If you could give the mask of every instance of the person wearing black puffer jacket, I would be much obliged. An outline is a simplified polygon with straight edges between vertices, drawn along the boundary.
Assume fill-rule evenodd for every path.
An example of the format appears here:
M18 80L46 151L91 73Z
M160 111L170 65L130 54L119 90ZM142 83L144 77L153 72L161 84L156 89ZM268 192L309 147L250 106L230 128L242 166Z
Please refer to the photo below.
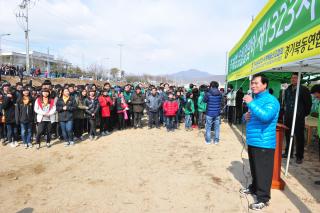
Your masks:
M58 100L56 104L56 108L58 113L58 118L59 122L62 132L63 137L65 142L65 146L74 145L73 134L73 115L74 111L76 108L76 103L74 98L70 96L69 89L65 87L62 92L61 96Z
M90 89L89 93L89 97L85 100L85 106L87 106L86 113L88 115L89 127L90 125L89 136L90 140L94 140L97 139L96 126L97 119L96 119L99 115L100 105L97 97L96 96L96 91L91 89Z
M23 142L26 149L29 148L27 147L32 148L31 138L32 134L32 126L34 119L34 114L35 116L34 109L34 102L30 96L30 92L26 86L22 90L22 96L17 100L17 104L15 110L15 116L16 124L21 126L21 137Z

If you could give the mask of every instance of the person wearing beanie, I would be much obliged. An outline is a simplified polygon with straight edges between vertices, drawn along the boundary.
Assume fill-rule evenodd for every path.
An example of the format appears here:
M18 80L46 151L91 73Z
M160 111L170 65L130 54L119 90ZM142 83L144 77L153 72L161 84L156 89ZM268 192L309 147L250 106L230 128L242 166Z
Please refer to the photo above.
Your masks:
M2 85L3 95L6 96L10 87L11 87L11 84L8 82L4 82Z

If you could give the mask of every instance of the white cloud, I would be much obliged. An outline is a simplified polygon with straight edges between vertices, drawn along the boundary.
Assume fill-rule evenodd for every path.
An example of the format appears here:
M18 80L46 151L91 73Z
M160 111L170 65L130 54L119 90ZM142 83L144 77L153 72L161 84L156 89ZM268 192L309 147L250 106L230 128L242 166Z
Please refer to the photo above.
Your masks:
M31 49L43 51L49 46L53 53L61 55L75 64L82 66L83 57L87 65L107 57L110 58L109 66L119 66L119 48L116 44L123 43L123 67L127 72L163 73L174 72L191 68L195 68L214 73L224 74L225 58L225 52L230 49L240 38L250 23L251 15L255 15L267 1L244 0L240 1L224 0L225 1L215 0L127 0L39 0L32 9L30 18L31 34ZM9 32L13 35L2 43L5 48L24 49L24 37L23 32L16 23L14 11L20 0L13 1L5 0L0 0L0 26L6 26L1 33Z

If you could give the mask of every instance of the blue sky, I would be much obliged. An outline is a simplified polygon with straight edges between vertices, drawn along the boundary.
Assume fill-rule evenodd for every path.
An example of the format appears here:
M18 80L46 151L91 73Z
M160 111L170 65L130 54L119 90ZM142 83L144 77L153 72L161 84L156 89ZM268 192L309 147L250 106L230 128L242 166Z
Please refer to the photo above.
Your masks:
M252 15L257 15L268 0L243 0L239 1L231 0L102 0L37 0L30 13L30 23L31 27L30 38L31 50L46 52L49 46L51 54L64 58L81 67L87 67L95 63L102 64L107 67L119 67L119 43L124 44L123 51L123 68L126 72L140 74L144 73L153 74L166 74L189 69L197 69L215 74L225 74L225 61L226 51L230 50L241 37L251 22ZM0 28L0 33L11 33L12 35L2 39L2 50L24 51L24 33L17 23L14 13L21 0L0 0L0 26L5 26Z

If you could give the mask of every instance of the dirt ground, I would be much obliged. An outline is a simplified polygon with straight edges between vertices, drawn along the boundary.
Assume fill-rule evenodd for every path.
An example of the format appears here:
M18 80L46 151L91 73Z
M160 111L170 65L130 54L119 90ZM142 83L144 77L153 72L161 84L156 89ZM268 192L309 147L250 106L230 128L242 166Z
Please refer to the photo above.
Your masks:
M147 212L193 213L206 212L247 212L248 203L245 197L241 197L238 191L246 182L245 175L248 175L248 163L246 151L243 154L244 160L241 159L242 146L239 140L240 135L238 129L233 129L223 123L221 130L221 141L219 145L206 145L203 138L203 134L197 130L190 132L179 130L173 133L155 129L150 130L144 129L119 131L95 141L85 141L77 144L73 147L65 147L57 141L50 149L44 148L38 150L34 148L26 150L21 146L14 148L8 146L0 147L0 212L92 212L126 212L130 213ZM287 184L285 191L273 190L271 204L264 212L319 212L320 206L320 186L313 186L313 181L320 178L320 163L317 159L298 166L293 163L290 169L290 175L285 180ZM247 198L252 202L252 197Z

